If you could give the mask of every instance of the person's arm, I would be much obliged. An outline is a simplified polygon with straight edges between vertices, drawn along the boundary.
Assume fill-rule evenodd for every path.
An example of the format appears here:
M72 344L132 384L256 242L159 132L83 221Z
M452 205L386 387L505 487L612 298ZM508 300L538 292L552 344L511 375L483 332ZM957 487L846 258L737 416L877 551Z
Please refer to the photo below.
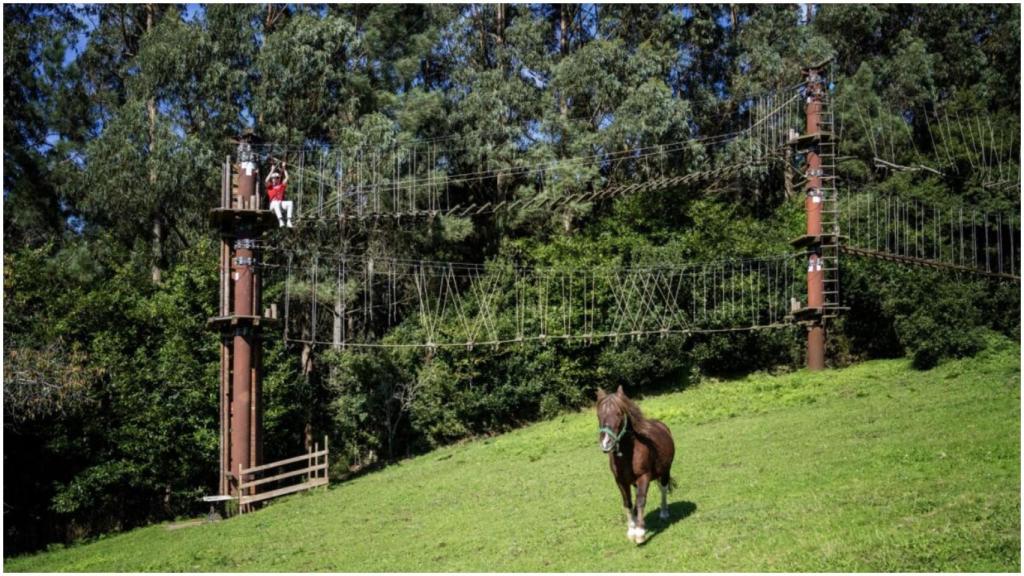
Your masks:
M286 162L282 164L283 178L283 183L286 184L288 183L289 179Z

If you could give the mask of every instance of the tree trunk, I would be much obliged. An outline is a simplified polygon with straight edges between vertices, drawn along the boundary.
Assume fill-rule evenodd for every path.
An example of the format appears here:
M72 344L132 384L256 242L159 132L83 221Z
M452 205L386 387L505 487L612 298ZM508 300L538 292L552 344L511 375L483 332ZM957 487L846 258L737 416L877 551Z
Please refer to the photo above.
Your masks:
M152 280L155 285L161 283L164 263L164 241L166 234L163 223L163 215L158 196L152 215L152 255L153 259L152 270ZM149 173L148 178L152 194L159 196L156 188L158 175L155 157L156 137L156 118L157 114L155 96L151 94L147 100L149 151ZM153 26L155 6L151 4L146 4L146 31L147 35L152 32Z
M473 17L477 23L479 34L479 48L482 68L488 68L488 61L486 47L486 36L487 32L484 23L484 19L481 6L472 6L471 9Z
M506 14L506 4L500 2L497 6L497 27L496 40L498 47L503 46L504 42L504 37Z
M346 314L342 293L341 279L339 277L336 290L334 305L334 314L332 330L332 350L340 350L342 346L343 324Z
M301 353L301 372L306 384L308 390L312 388L313 354L312 345L308 343L303 343ZM306 405L305 415L304 438L305 447L307 451L311 451L313 447L312 418L312 398L309 398Z
M568 53L568 26L566 5L560 3L559 8L559 24L560 28L559 43L560 53L564 58Z
M565 4L559 4L559 48L561 60L568 56L569 48L567 33L568 26L566 10ZM564 124L567 118L568 111L566 97L560 89L558 96L560 117L563 123L563 128L561 138L561 145L565 147L565 135Z
M153 261L152 268L152 282L159 285L162 281L164 242L165 232L160 216L160 209L155 211L152 222L152 243L153 241L152 254ZM154 179L151 175L150 183L154 184Z

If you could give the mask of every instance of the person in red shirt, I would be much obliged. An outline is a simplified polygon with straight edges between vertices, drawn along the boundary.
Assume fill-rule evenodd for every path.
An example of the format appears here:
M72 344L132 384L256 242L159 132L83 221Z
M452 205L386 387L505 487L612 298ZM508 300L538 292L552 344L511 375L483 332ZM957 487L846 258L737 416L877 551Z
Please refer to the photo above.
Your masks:
M272 168L265 181L268 198L270 201L270 208L278 218L280 227L293 227L292 221L293 211L293 202L284 199L288 183L288 173L286 168L286 164L282 163L281 168L283 175L283 181L276 167ZM287 214L287 222L282 215L282 208L284 208Z

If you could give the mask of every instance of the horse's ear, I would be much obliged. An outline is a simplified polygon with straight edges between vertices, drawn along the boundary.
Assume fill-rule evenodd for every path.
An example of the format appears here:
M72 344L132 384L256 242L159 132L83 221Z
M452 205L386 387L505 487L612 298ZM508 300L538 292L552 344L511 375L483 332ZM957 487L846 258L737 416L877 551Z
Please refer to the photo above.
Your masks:
M597 390L597 400L600 401L604 399L607 395L607 393L603 390L604 389L599 387Z
M625 394L622 385L619 385L616 391L616 395L620 397L625 397Z

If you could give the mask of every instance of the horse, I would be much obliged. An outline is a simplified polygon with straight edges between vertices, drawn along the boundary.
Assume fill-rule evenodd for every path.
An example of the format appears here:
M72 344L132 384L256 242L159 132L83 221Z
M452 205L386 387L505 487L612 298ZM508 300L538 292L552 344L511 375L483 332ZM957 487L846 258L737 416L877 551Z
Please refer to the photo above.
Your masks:
M627 539L641 545L647 538L644 517L644 510L649 485L653 479L658 481L661 494L660 518L664 521L670 518L666 494L676 485L670 474L675 450L672 433L665 424L657 420L645 418L637 405L625 395L621 385L613 395L599 388L597 392L597 411L599 426L599 444L603 452L608 453L611 471L619 488L627 518ZM632 487L636 486L636 505L631 504Z

